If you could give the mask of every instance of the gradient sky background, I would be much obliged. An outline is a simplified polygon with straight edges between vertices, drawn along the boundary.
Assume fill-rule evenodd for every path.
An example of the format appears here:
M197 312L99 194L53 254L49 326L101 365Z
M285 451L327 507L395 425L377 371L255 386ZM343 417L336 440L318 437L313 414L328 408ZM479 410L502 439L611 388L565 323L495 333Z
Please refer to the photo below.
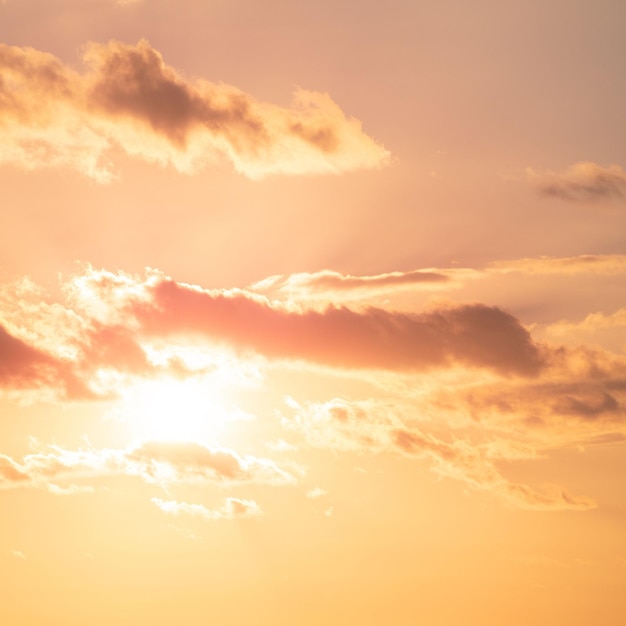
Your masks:
M626 129L626 6L621 0L313 2L274 0L4 0L0 8L0 624L14 625L215 624L226 626L357 625L622 625L626 617Z

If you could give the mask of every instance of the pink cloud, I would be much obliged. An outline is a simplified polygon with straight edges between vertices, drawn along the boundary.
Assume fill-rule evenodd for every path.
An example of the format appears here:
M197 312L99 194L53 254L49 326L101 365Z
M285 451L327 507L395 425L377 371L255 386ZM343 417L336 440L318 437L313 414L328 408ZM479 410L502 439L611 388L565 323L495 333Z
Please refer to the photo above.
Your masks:
M132 305L129 309L147 333L153 335L192 334L203 335L215 341L227 341L238 347L254 350L269 357L299 359L337 367L403 370L420 370L457 364L488 368L504 373L535 375L541 368L540 352L528 333L514 317L498 308L481 305L468 305L411 315L370 308L363 312L356 312L344 307L330 307L321 312L311 310L295 311L241 291L225 293L204 291L165 279L150 287L151 299Z

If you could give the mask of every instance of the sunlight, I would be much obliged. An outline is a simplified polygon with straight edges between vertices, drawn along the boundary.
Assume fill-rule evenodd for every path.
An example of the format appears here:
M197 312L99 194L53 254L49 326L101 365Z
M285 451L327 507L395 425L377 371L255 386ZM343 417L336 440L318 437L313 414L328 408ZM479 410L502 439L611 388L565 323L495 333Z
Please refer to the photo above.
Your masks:
M214 440L229 418L214 387L205 383L202 379L181 380L170 378L164 378L152 381L144 381L132 387L124 393L120 416L130 430L134 439L177 441L205 441Z

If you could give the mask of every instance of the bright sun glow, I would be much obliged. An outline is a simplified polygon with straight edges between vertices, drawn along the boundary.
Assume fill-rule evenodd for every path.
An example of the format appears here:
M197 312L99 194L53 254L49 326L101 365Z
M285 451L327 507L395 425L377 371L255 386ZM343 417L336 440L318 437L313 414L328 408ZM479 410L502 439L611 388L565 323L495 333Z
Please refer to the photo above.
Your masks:
M134 438L143 439L175 441L187 441L191 440L208 441L213 440L229 418L215 389L199 380L180 380L168 378L154 381L145 381L134 386L125 392L120 414L121 419L128 425Z

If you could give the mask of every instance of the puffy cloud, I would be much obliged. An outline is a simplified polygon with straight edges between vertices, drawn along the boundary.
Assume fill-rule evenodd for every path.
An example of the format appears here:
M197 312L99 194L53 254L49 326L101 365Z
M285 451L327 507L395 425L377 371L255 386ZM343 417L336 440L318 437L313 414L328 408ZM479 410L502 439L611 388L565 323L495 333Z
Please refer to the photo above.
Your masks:
M115 147L143 159L173 166L181 172L194 172L220 160L229 160L236 170L252 178L278 173L291 174L334 173L354 169L378 167L388 161L389 153L362 131L360 122L346 116L327 94L299 90L295 94L292 109L261 102L233 87L199 79L187 80L164 62L160 54L144 40L133 46L113 41L107 44L89 44L84 51L85 72L79 73L49 54L37 50L0 45L0 124L3 134L0 163L19 164L27 168L50 166L72 167L101 182L113 179L113 167L106 161Z
M591 162L580 162L561 172L548 171L541 174L530 168L527 172L529 182L543 194L560 198L569 201L591 202L609 199L622 198L626 189L626 173L618 164L604 167Z
M554 341L576 345L582 343L605 347L612 350L617 346L621 346L626 349L626 308L621 308L609 314L598 312L588 314L585 318L580 321L561 320L537 329L547 338Z
M165 501L159 498L152 498L151 500L158 508L164 512L175 516L184 515L188 515L202 518L208 520L257 518L263 515L261 508L254 500L247 500L230 497L226 499L225 504L218 509L208 509L202 505L180 502L173 500Z
M513 442L531 446L537 449L580 448L608 441L622 442L626 433L626 359L622 356L584 347L554 349L540 378L532 379L508 379L476 380L452 388L440 385L421 401L420 410L428 414L436 414L440 420L464 428L477 428L484 433L492 432Z
M57 494L85 491L85 487L62 486L69 481L94 477L118 475L137 476L148 482L163 485L179 482L257 483L280 484L291 484L295 482L295 478L270 460L251 456L241 456L229 449L212 448L196 442L180 442L146 441L126 449L107 449L67 450L54 446L49 447L49 451L26 455L21 463L5 455L0 455L0 488L23 487L27 486L44 488Z

